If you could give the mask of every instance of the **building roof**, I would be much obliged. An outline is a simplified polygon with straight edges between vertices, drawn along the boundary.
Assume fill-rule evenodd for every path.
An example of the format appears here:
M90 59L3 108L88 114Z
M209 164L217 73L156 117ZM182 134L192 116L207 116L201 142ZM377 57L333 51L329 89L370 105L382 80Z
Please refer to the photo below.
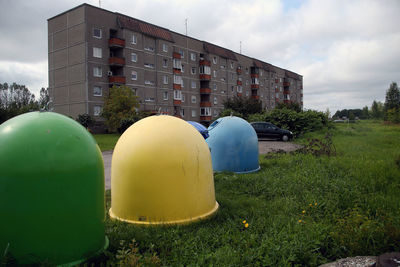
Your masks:
M237 59L233 51L229 50L225 48L220 47L210 43L206 42L203 41L203 45L206 52L213 54L229 59L237 61Z
M295 73L287 70L285 70L285 75L286 77L298 80L301 80L301 75Z
M174 42L172 35L169 30L147 23L131 18L121 16L117 16L117 23L121 28L125 28L133 31L140 32L147 35L165 40L170 42Z

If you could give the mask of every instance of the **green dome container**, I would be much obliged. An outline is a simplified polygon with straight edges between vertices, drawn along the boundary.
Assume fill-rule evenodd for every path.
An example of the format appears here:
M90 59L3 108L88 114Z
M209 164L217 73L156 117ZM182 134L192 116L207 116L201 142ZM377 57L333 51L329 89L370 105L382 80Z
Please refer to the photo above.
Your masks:
M80 263L102 251L107 247L108 241L105 235L104 223L105 219L104 172L102 156L101 152L95 141L85 128L73 120L65 116L50 112L31 112L13 118L0 125L0 261L4 259L4 255L16 260L18 264L48 263L52 265L72 265Z

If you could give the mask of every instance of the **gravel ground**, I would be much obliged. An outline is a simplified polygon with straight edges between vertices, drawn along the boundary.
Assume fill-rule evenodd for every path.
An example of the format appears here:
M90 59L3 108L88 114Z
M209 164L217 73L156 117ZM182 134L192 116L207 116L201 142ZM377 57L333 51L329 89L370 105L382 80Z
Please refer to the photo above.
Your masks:
M302 145L295 144L291 142L276 141L266 140L260 140L259 143L259 154L266 154L272 152L276 152L282 150L286 152L289 152L294 151L302 147L300 146Z

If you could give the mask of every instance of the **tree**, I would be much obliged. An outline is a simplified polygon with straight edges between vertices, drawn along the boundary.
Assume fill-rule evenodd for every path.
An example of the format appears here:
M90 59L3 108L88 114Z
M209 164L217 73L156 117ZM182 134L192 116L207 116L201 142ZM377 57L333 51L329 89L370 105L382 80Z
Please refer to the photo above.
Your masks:
M374 100L371 107L371 117L375 119L382 119L383 117L383 106L382 102L381 102Z
M386 93L384 108L384 119L388 121L397 122L397 117L400 117L396 114L400 112L400 91L398 87L396 82L392 82L389 88Z
M365 106L362 110L362 117L359 118L368 119L370 116L368 106Z
M38 104L40 109L44 109L48 110L49 109L50 99L48 88L46 88L42 87L40 91L40 97L38 101Z
M230 109L234 111L243 115L243 118L247 119L250 114L261 113L262 111L262 102L259 100L248 97L241 97L235 96L235 97L227 99L223 104L224 105L224 109Z
M136 113L136 109L139 105L137 98L129 87L125 86L114 86L109 90L109 95L105 99L103 109L101 116L106 119L106 124L110 132L114 132L120 127L122 120L134 117Z
M301 112L302 110L300 104L296 103L297 102L292 102L286 103L280 102L280 104L279 102L275 108L279 109L283 109L284 108L293 110L297 112Z
M87 128L93 124L94 122L93 118L88 114L81 114L77 117L76 121L80 123L80 124L86 128Z

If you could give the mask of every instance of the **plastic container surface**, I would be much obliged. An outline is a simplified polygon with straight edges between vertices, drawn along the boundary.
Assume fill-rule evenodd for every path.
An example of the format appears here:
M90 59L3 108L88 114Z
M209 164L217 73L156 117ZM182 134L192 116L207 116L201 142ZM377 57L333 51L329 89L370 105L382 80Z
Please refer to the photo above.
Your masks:
M209 137L208 130L206 127L199 123L194 121L186 121L190 124L196 128L204 138L205 139L207 139Z
M218 210L218 204L215 199L214 184L211 158L208 146L199 132L192 126L183 120L170 116L161 115L148 117L137 122L127 129L118 141L113 153L111 169L111 208L109 212L111 217L126 222L145 225L176 224L187 223L206 218Z
M13 118L0 125L0 259L6 252L6 257L10 256L16 260L18 264L48 263L52 265L67 264L73 265L83 261L101 251L106 247L108 242L105 236L104 222L105 218L104 173L102 154L94 139L80 124L65 116L50 112L31 112Z
M214 171L231 171L237 173L246 173L258 171L260 169L258 157L258 140L257 135L253 127L246 121L238 117L232 116L227 116L216 120L208 127L209 135L206 141L210 147L212 159L212 163Z

